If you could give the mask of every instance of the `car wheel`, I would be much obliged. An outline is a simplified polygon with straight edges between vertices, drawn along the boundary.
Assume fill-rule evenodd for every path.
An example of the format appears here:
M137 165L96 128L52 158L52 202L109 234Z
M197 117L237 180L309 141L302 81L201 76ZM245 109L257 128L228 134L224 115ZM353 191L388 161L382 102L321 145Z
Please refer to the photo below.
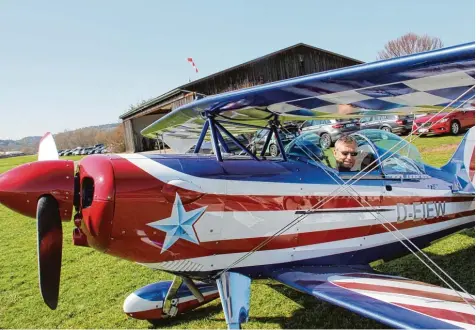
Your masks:
M386 132L391 132L392 131L390 127L386 126L384 126L380 129Z
M320 142L321 148L326 149L330 148L330 147L332 143L331 136L329 134L325 133L320 136Z
M451 124L451 132L453 135L457 135L460 131L461 128L459 122L457 121L453 121Z
M275 144L271 144L269 147L269 152L272 157L275 157L279 155L279 151L277 145Z

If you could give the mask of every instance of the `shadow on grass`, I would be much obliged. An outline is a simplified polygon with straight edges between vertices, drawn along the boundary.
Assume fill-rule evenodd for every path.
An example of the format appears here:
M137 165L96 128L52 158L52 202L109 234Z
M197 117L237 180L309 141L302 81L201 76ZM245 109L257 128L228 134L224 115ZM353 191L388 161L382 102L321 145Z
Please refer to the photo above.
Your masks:
M445 255L440 255L426 252L427 256L441 268L467 291L473 295L475 291L475 262L475 253L474 246L473 246ZM380 272L404 277L423 282L440 286L447 288L447 285L413 255L408 255L401 258L382 264L378 265L375 269ZM474 229L464 231L464 234L474 238ZM445 277L446 281L452 285L456 290L456 286ZM429 264L426 258L424 260ZM432 268L436 268L431 264Z
M466 134L469 129L461 129L459 133L456 135L454 135L450 133L437 134L421 135L418 137L425 138L440 138L449 137L453 137L457 136L458 137L462 137Z
M288 317L273 317L269 318L265 317L251 318L252 321L267 322L272 322L280 324L280 328L325 329L358 329L370 329L387 328L386 326L373 320L367 319L345 309L317 299L309 295L299 292L281 284L272 284L268 286L297 303L302 307L294 312L292 316Z
M475 228L470 228L472 229L467 229L463 230L460 232L458 233L464 235L465 235L471 238L475 238Z
M222 313L222 309L221 304L216 305L208 305L188 312L177 316L178 317L167 319L162 319L154 321L150 321L149 329L171 328L177 325L180 325L186 322L208 319L210 318L210 316L218 313ZM226 328L226 324L224 322L225 326Z

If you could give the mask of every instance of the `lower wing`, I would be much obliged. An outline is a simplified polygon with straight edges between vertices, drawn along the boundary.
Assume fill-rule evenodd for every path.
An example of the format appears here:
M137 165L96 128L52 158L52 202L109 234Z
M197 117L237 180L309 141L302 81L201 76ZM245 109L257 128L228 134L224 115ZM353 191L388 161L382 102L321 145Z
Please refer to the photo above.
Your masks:
M358 270L347 267L327 267L304 266L274 271L268 276L290 287L320 299L396 328L436 328L440 329L459 328L475 328L475 303L474 296L425 283L399 277Z

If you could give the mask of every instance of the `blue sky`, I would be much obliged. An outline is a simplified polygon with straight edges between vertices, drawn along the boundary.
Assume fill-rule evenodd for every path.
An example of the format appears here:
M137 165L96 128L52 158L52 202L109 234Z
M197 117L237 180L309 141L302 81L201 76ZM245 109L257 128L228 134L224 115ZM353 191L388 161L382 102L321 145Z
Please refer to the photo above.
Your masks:
M2 0L0 6L0 139L40 135L47 131L54 133L86 126L118 122L118 117L128 109L129 105L157 96L187 82L189 78L197 79L291 45L302 42L367 62L373 61L386 42L409 32L440 37L446 47L475 40L475 0L411 0L385 1L381 0L339 1L270 1L266 0L220 1L172 1L160 0L122 1L118 0L46 1ZM200 71L197 75L185 58L193 57Z

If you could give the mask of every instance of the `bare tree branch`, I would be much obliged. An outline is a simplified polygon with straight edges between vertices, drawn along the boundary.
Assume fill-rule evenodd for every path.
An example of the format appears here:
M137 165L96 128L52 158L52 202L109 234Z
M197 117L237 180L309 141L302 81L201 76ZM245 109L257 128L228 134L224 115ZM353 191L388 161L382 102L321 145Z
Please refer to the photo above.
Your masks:
M113 152L124 152L125 150L124 129L122 124L118 124L116 128L108 130L102 130L93 127L83 128L71 131L66 131L61 133L55 134L54 138L58 149L69 149L77 147L83 147L92 146L101 143L105 145Z
M416 53L418 53L438 49L443 47L443 43L440 38L435 37L431 37L427 35L420 36L414 33L408 33L397 39L389 41L384 47L384 49L378 53L377 60L393 58Z

